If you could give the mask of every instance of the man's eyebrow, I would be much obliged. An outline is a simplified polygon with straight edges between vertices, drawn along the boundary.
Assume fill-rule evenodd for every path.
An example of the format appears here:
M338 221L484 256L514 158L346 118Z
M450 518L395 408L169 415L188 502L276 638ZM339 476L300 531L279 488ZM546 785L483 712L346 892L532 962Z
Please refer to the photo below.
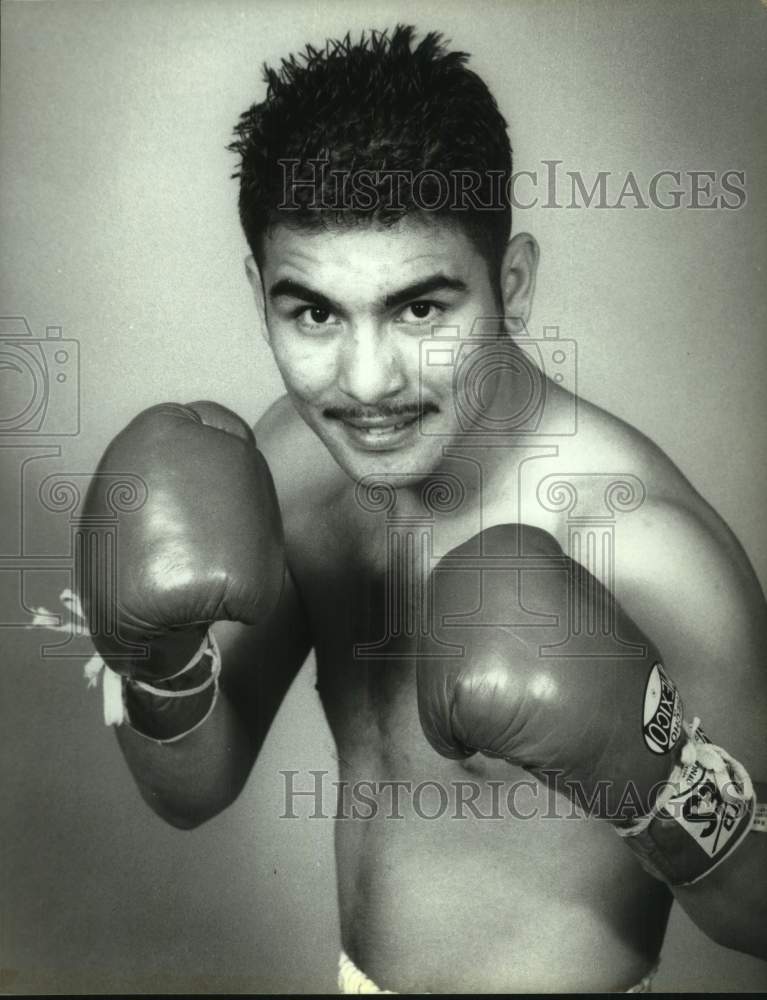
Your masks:
M467 291L468 287L465 281L439 272L421 279L385 296L381 304L386 309L391 309L433 293L446 290L461 292ZM341 313L341 307L327 296L293 279L284 278L274 282L269 291L269 299L274 299L283 296L314 303L322 308L335 313Z
M384 300L385 307L390 309L436 292L448 290L462 292L467 291L468 286L463 280L451 277L440 272L421 279L401 289L386 296Z
M269 290L269 299L274 299L281 296L289 297L317 304L322 308L332 312L338 312L338 307L328 297L292 279L284 278L277 281Z

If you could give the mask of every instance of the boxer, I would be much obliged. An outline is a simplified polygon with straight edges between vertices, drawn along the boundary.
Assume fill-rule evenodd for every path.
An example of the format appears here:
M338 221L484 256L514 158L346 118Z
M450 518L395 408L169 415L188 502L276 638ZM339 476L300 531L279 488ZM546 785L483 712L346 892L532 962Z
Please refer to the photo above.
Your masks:
M766 750L765 607L756 577L737 539L660 448L622 421L572 394L526 352L539 249L532 235L510 235L511 211L502 194L512 166L505 122L485 84L432 33L417 44L411 28L352 41L348 38L267 71L267 97L242 115L233 147L240 157L240 214L251 251L246 266L261 324L287 389L251 431L234 413L212 402L162 404L138 415L107 449L85 507L91 523L107 503L102 484L121 471L137 472L148 487L146 504L122 518L113 580L82 550L79 585L98 651L120 678L125 719L116 734L142 796L156 813L182 830L201 824L238 798L289 685L314 649L317 689L334 738L344 787L368 783L370 808L335 826L342 942L341 987L348 992L639 991L656 965L674 898L715 943L764 956L767 838L760 837ZM430 809L406 794L392 819L391 788L402 782L446 795L469 789L471 808ZM560 483L574 483L580 525L601 524L610 498L610 547L593 556L593 534L573 532ZM425 363L425 349L439 340L444 362Z

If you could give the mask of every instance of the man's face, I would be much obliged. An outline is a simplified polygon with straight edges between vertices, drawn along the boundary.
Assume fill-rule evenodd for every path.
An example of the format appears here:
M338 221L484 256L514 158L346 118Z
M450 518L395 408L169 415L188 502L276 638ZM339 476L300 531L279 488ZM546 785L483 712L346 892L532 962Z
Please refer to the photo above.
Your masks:
M449 364L422 364L421 344L435 325L457 327L462 338L468 337L477 318L499 315L487 262L461 228L447 220L406 217L391 228L369 225L310 233L278 224L264 240L262 276L269 341L289 394L301 416L318 435L343 470L354 480L373 473L427 475L440 464L442 447L461 431L454 399L454 367Z

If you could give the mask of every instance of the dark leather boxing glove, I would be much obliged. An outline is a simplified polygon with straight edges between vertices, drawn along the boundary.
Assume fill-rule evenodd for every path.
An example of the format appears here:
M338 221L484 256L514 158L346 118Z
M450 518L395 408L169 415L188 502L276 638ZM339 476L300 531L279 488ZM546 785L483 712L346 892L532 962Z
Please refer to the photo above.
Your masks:
M213 402L197 402L186 405L167 403L151 407L137 416L108 446L89 489L82 512L76 557L78 588L96 648L111 669L139 680L158 680L176 673L195 653L209 624L218 620L235 620L258 627L276 606L283 582L285 563L281 518L270 471L249 427L233 412ZM117 515L116 548L111 556L101 525L114 517L113 495L121 477L137 477L146 499Z
M459 759L478 752L519 765L590 812L616 823L650 872L674 884L692 881L704 874L739 841L751 822L750 784L741 767L683 720L682 701L663 669L659 652L599 582L565 555L551 535L526 525L500 525L489 529L450 552L432 573L434 630L420 641L424 654L418 661L419 712L423 729L432 746L444 756ZM698 817L704 783L713 797L713 815ZM729 781L733 799L727 804L723 777ZM718 823L724 832L705 842ZM595 627L586 636L582 626L590 620Z

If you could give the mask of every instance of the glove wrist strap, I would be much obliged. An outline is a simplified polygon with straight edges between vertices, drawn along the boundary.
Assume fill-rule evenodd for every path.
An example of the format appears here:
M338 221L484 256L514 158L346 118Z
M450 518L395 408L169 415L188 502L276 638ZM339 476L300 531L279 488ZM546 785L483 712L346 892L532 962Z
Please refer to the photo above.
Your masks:
M690 885L705 877L727 858L742 843L754 824L757 809L753 785L746 769L726 751L710 742L700 728L700 720L695 718L692 723L683 723L686 736L679 759L649 814L616 831L626 842L649 873L673 886Z

